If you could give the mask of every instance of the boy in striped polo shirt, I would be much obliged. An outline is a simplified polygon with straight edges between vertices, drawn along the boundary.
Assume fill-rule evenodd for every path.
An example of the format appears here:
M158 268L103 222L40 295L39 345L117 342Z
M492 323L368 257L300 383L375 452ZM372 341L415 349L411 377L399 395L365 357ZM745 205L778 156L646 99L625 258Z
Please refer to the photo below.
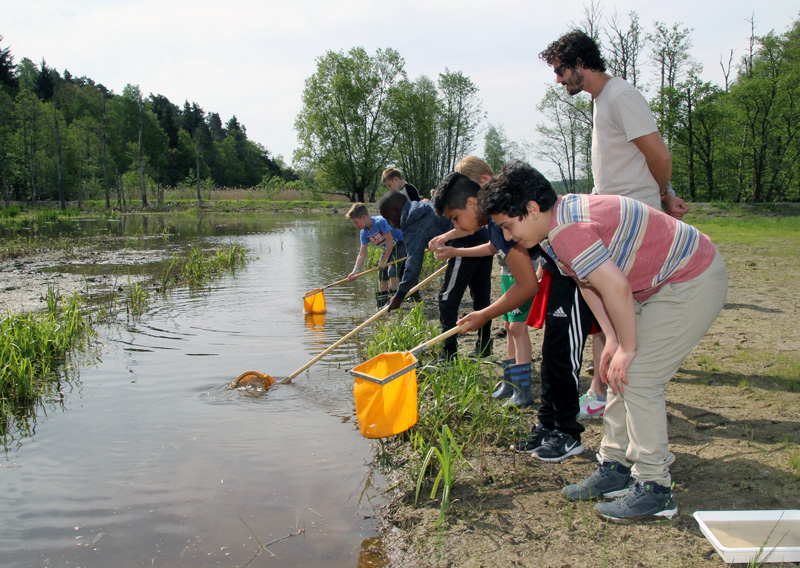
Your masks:
M488 215L511 237L528 247L540 243L564 272L575 279L607 338L598 372L611 391L604 417L604 436L601 443L599 468L586 479L564 488L563 493L570 500L620 497L613 501L596 504L595 511L603 518L621 522L649 518L671 518L678 514L668 469L676 457L668 449L665 387L689 353L706 333L723 307L727 292L726 267L712 241L694 228L633 199L608 195L557 195L546 178L528 164L516 161L505 164L502 173L488 182L478 204L482 214Z

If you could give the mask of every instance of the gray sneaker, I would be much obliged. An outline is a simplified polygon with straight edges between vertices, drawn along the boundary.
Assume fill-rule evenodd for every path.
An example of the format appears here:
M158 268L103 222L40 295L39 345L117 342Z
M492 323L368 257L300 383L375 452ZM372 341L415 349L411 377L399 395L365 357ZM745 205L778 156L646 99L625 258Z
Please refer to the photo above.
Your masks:
M568 500L584 500L619 497L627 493L634 484L634 480L631 475L630 469L617 462L601 462L591 475L580 482L566 487L561 491Z
M595 513L602 518L619 523L628 523L640 520L649 520L670 519L677 515L678 511L677 504L670 489L650 481L637 481L632 489L623 496L611 502L599 503L595 505Z

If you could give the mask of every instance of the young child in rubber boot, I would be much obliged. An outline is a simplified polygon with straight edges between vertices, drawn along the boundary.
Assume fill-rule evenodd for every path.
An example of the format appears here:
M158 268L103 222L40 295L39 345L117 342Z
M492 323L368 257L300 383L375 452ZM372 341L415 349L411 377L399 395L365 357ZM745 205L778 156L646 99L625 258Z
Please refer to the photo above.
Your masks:
M377 309L381 308L387 304L392 293L398 288L398 275L402 275L402 263L394 264L387 266L392 261L406 256L405 251L404 238L401 230L392 228L382 216L370 216L367 207L362 203L355 203L345 215L360 232L360 248L353 269L347 278L351 281L355 279L363 266L366 259L369 245L375 245L383 250L379 261L378 282L378 291L376 295Z
M542 348L543 359L541 368L542 400L538 410L538 420L527 439L512 443L511 450L528 453L540 460L548 462L557 462L584 452L580 437L585 427L576 420L579 394L578 378L584 341L594 321L588 306L581 299L576 286L572 285L571 292L561 293L562 287L558 287L551 300L549 295L541 301L547 309L544 328L545 332ZM469 230L474 226L488 224L491 243L488 247L458 250L445 248L435 252L437 258L452 254L471 255L486 254L486 249L511 257L508 251L515 247L526 251L525 263L541 262L544 270L561 276L554 262L536 245L526 249L504 235L502 229L488 217L481 216L474 206L477 202L478 188L461 182L458 178L452 178L449 184L441 184L434 199L434 205L453 221L454 225ZM518 406L532 405L530 347L517 355L516 365L509 365L504 372L504 384L510 384L510 390L501 385L492 395L503 396L508 389L512 396L508 403ZM518 276L519 268L512 270L515 284L519 284L530 278L538 278L529 269L527 276ZM537 284L537 294L546 293ZM524 331L527 337L527 323Z
M669 470L676 457L669 451L665 387L691 350L697 345L723 308L727 293L727 270L712 240L694 228L638 201L621 196L573 194L558 196L544 176L525 162L513 161L504 165L502 173L489 181L478 203L482 214L491 216L510 238L518 239L525 247L540 243L563 271L575 279L607 338L598 371L609 388L599 466L589 477L562 490L569 501L619 497L613 501L597 503L595 510L601 518L617 522L674 517L678 511Z
M455 172L444 177L435 191L433 202L436 212L453 222L454 230L433 240L430 245L437 259L451 258L459 256L476 257L498 254L503 257L514 279L498 300L484 309L475 311L457 322L473 328L530 302L538 289L530 251L503 237L502 232L491 220L478 214L477 207L477 197L481 188L478 182L463 174ZM504 367L503 385L509 385L513 393L507 404L522 408L534 404L531 388L531 360L530 339L527 348L515 353L515 362L507 361ZM463 248L449 246L442 243L455 236L474 233L484 228L488 228L490 242L480 246ZM506 390L502 385L499 390Z

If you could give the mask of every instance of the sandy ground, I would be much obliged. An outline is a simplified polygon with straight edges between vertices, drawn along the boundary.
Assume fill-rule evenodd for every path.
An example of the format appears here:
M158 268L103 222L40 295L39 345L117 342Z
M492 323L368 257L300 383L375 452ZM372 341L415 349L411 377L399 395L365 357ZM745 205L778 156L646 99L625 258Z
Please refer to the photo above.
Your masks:
M591 473L602 433L601 421L589 421L583 439L586 452L559 464L548 464L508 451L507 443L469 448L469 459L475 464L484 459L492 475L465 474L454 488L454 501L444 529L434 530L439 503L430 501L415 508L409 482L402 483L391 491L392 503L383 510L383 546L358 566L522 566L592 568L600 566L629 567L719 567L725 565L699 529L691 514L697 510L800 509L800 387L797 376L800 336L797 332L799 256L772 261L752 246L739 244L720 247L731 277L727 306L700 345L693 351L667 389L671 449L677 458L672 471L680 514L672 521L625 526L605 524L593 514L590 504L569 504L559 494L562 487ZM0 313L41 308L49 286L64 293L102 293L128 284L112 274L84 277L66 272L66 265L136 263L153 260L133 257L129 250L124 260L105 253L76 249L67 253L51 252L0 261ZM541 331L531 330L536 368L540 359ZM535 409L528 409L521 418L527 428L535 421ZM505 353L505 338L497 337L494 352ZM795 371L793 385L784 379ZM591 378L584 376L584 390ZM503 328L497 320L495 330Z

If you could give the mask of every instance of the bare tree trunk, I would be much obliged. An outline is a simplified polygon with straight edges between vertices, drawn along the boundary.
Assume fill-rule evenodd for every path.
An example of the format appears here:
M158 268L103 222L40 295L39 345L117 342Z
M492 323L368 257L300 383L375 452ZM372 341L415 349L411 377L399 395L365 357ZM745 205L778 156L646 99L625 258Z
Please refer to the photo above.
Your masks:
M60 139L60 130L58 120L56 102L56 88L54 85L53 90L53 96L52 100L54 115L55 131L56 135L57 157L57 165L58 187L60 206L62 210L66 210L66 205L63 184L62 161L62 151Z
M107 118L106 105L106 98L104 93L102 93L103 99L103 112L102 135L103 164L105 188L106 206L107 210L111 208L110 201L110 192L108 175L107 154L106 122Z
M696 194L695 196L696 191L694 173L694 137L692 117L692 99L691 88L687 88L687 119L688 141L688 165L689 189L692 200L695 200Z
M5 164L5 156L3 156L4 167L3 168L3 180L4 190L5 202L5 206L7 209L10 205L9 185L8 183L7 174Z
M143 104L141 94L139 96L139 119L138 128L139 126L138 137L139 163L140 171L140 182L142 205L145 209L148 206L144 171L143 148L142 140L143 128Z
M195 134L196 163L196 184L197 192L198 208L202 207L201 189L200 166L200 150L199 146L200 138L200 129L199 126Z

